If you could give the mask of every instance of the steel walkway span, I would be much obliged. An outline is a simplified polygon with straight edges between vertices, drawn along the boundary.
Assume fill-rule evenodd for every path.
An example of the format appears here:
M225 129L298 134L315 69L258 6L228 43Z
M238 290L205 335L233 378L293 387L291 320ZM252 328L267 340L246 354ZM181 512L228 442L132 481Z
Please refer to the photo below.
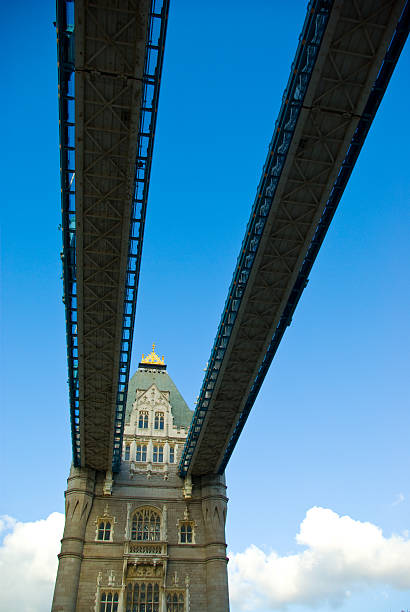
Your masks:
M295 58L263 172L224 308L179 468L181 476L223 472L248 416L286 327L290 324L294 310L307 283L309 274L407 37L409 28L409 5L399 0L320 0L310 2Z
M66 321L71 419L74 465L103 470L119 469L127 389L144 227L168 10L168 0L57 0L57 44L58 54L63 251L62 256Z

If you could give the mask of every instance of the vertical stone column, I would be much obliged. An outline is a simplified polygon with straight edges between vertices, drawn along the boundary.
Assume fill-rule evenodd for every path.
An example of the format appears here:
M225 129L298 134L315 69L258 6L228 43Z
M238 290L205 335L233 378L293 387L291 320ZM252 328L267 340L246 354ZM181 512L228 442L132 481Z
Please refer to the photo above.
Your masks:
M208 612L227 612L229 608L226 548L225 533L225 526L227 506L226 488L224 476L214 475L208 475L201 478L202 509L206 535L206 552L207 608Z
M60 555L52 607L52 612L75 612L80 574L85 533L88 518L92 505L94 494L95 472L87 468L77 468L71 467L66 494L65 512L66 514L65 525Z

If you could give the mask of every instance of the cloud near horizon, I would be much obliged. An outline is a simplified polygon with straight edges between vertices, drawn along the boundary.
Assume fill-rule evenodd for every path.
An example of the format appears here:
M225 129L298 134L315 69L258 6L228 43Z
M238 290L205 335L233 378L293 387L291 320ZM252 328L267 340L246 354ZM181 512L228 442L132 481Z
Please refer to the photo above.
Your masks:
M32 522L20 522L9 516L0 516L0 539L4 538L0 546L0 590L2 594L0 610L19 610L23 612L43 612L50 610L57 567L57 561L64 524L64 515L55 511L45 519Z
M388 538L383 536L382 530L372 523L357 521L348 516L341 516L329 509L314 506L306 514L296 538L297 544L307 547L300 553L281 556L274 551L267 554L253 544L242 553L230 553L229 573L230 599L235 609L245 611L268 610L286 610L295 605L320 606L324 604L339 606L356 590L365 587L390 587L401 590L410 588L410 539L395 534Z
M327 603L334 606L341 605L355 589L366 587L391 587L397 589L410 589L410 538L396 535L387 538L383 536L381 529L372 523L357 521L348 516L341 516L329 509L314 506L307 512L296 537L296 542L305 548L301 552L282 556L273 551L267 554L253 545L241 553L230 553L229 574L230 599L233 608L239 611L276 610L290 610L295 605L306 605L315 608ZM57 560L64 523L64 514L53 512L46 519L32 522L21 522L9 516L0 517L0 570L0 588L3 595L0 610L18 609L24 612L43 612L50 609L57 566Z

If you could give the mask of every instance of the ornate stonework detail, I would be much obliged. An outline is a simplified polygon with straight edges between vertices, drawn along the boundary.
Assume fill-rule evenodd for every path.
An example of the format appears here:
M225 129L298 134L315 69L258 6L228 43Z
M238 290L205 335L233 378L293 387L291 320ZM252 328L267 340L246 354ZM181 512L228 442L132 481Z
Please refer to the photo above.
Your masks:
M160 365L164 366L165 364L164 360L164 356L160 359L158 355L155 352L155 343L153 343L152 348L152 352L145 357L142 353L141 363L145 364Z
M103 487L103 494L107 496L111 496L112 492L113 482L112 471L108 470L107 469L106 476Z
M146 564L142 565L132 565L128 566L128 570L127 575L128 578L162 578L163 574L163 567L162 562L161 564L151 565Z
M129 534L130 532L129 528L131 512L132 505L131 503L127 503L127 516L125 530L124 536L126 540L129 538Z
M115 581L116 579L115 574L112 569L110 571L108 575L108 586L115 586Z
M183 495L185 499L190 499L192 496L192 489L193 485L192 484L192 480L190 475L187 475L184 482L183 489Z

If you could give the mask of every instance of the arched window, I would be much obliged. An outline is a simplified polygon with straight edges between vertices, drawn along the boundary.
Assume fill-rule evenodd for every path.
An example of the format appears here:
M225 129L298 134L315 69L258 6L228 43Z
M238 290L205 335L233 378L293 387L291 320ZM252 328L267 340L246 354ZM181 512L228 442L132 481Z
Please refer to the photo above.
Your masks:
M184 612L184 594L180 592L178 593L171 593L167 594L167 605L166 612Z
M147 458L147 445L145 444L137 444L136 449L136 461L139 462L146 462Z
M111 591L102 591L100 598L100 612L117 612L119 599L118 593L115 593Z
M154 429L159 430L157 429L163 430L164 428L164 413L160 412L156 412L155 414L154 423Z
M161 520L160 515L156 510L149 508L142 508L135 512L132 520L131 533L131 540L144 541L160 541L160 536Z
M110 541L111 537L111 522L106 520L102 520L98 522L98 527L97 540L102 541Z
M143 582L136 582L134 583L128 583L126 591L126 612L159 612L159 583Z
M138 426L140 428L147 429L148 427L148 412L146 411L139 411L139 415Z

